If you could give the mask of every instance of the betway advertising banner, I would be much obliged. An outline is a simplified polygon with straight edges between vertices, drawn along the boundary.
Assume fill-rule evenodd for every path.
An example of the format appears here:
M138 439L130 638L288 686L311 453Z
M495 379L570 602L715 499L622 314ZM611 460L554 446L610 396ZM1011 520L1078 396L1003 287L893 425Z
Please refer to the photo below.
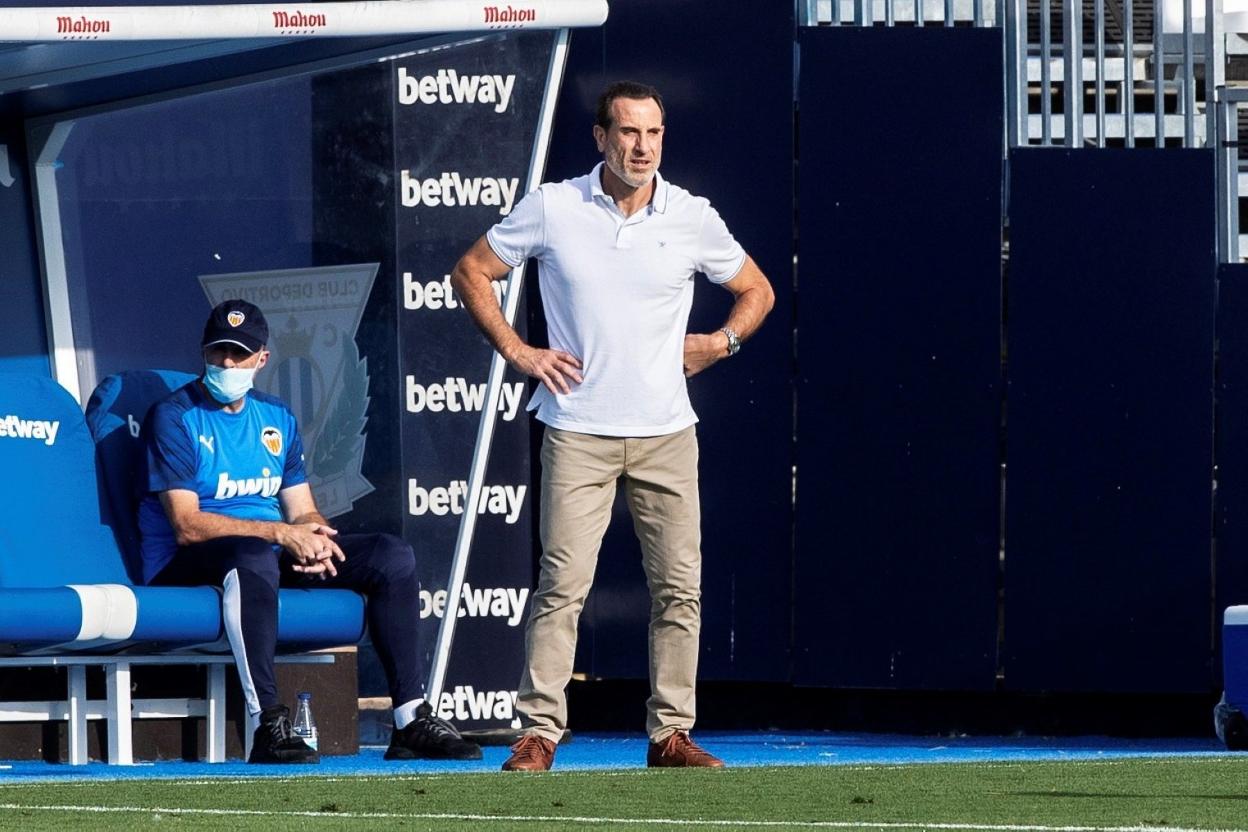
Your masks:
M393 63L396 212L395 234L401 416L401 465L405 487L403 534L417 552L421 573L422 644L431 663L439 624L448 604L446 589L459 525L468 503L468 478L484 404L491 349L450 287L449 275L456 261L490 226L506 217L525 192L555 39L551 33L519 33L405 57ZM523 627L532 583L531 508L535 493L530 483L526 379L508 370L498 403L496 432L484 481L473 545L459 607L455 639L438 713L468 730L518 727L514 698L523 658ZM500 299L507 282L495 284ZM524 307L517 317L523 330Z

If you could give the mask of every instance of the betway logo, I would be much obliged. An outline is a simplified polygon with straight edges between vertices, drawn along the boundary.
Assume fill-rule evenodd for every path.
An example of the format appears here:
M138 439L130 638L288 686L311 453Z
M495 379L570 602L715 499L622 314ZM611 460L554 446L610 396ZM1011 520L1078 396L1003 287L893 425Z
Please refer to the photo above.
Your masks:
M273 11L273 28L281 30L304 30L325 27L327 23L326 15L322 13L308 14L297 10L292 12L282 11Z
M516 8L509 5L503 8L496 6L489 6L483 7L484 17L484 22L488 24L536 22L536 8Z
M427 410L434 412L476 412L483 409L487 383L470 384L463 378L446 377L444 384L418 385L414 376L408 375L406 379L406 408L408 412L417 413ZM504 383L501 389L497 408L505 421L512 421L518 412L523 394L524 382Z
M107 33L111 31L111 21L107 19L92 19L85 16L80 16L76 18L69 16L57 16L57 34L90 34Z
M512 209L518 187L519 178L463 177L458 172L443 172L439 178L415 179L410 177L409 170L401 170L401 199L404 207L416 207L423 204L432 207L443 205L450 207L459 206L499 206L499 213L506 216Z
M468 492L466 480L452 481L447 487L439 486L427 489L418 485L418 481L414 478L408 480L408 510L411 515L420 516L431 513L437 516L443 516L449 513L459 515L464 512ZM518 519L528 485L511 486L505 485L484 485L481 490L478 514L503 515L507 524L514 524Z
M0 437L42 440L46 446L50 446L54 444L60 425L60 421L34 420L29 420L10 414L0 419Z
M246 496L257 495L264 497L274 497L281 488L282 476L270 476L270 469L262 468L262 477L233 480L227 472L223 472L219 476L215 499L220 500Z
M411 272L403 272L403 293L405 309L412 310L424 308L432 310L461 308L462 304L457 299L452 288L449 273L439 281L418 282L414 280ZM490 283L496 299L500 306L508 284L508 280L498 280Z
M470 685L464 686L457 686L451 691L444 691L440 697L438 707L438 716L443 719L453 719L461 721L494 719L511 721L514 717L519 692L513 690L477 691Z
M421 76L410 76L404 67L398 69L399 100L404 106L418 103L431 104L478 104L492 104L496 114L505 112L509 104L516 75L459 75L455 69L438 69L436 74Z
M515 627L520 623L530 590L526 588L476 588L464 582L457 617L487 617L506 618L508 626ZM440 618L444 617L448 594L445 589L432 593L423 589L419 591L420 607L420 618L424 619L432 615Z

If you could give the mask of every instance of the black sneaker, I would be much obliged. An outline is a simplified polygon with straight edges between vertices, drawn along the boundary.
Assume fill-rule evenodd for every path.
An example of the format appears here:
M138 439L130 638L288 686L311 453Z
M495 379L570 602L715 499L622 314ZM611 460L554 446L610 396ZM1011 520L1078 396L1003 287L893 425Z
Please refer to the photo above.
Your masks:
M306 744L302 738L294 735L287 707L279 705L264 710L261 714L260 721L253 738L252 750L248 760L249 763L288 763L303 764L320 763L319 753Z
M425 702L417 707L416 718L403 729L393 728L390 744L384 756L388 760L433 759L476 760L482 759L482 751L476 743L464 739L448 721L435 716L429 703Z

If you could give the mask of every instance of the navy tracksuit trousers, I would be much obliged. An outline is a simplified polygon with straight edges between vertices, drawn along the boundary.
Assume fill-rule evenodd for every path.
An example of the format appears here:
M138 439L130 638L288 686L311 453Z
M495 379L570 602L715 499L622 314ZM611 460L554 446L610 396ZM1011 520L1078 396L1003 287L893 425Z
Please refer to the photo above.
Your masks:
M351 589L365 594L369 634L385 671L394 707L423 697L423 663L418 651L419 587L412 548L400 538L386 534L343 534L334 538L347 558L335 564L338 574L324 578L293 572L289 554L276 554L273 544L255 537L227 537L179 548L173 560L152 579L151 585L193 586L211 584L223 587L223 618L249 710L253 714L278 704L273 660L276 652L278 587Z

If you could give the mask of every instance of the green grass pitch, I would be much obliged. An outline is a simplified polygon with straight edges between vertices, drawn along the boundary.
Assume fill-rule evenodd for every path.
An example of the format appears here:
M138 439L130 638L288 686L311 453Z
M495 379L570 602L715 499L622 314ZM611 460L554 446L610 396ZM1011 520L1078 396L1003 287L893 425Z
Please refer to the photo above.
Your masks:
M340 778L305 776L278 779L85 781L45 784L0 783L0 828L17 830L124 829L320 830L325 829L500 830L565 830L573 827L636 830L707 829L903 829L1032 830L1248 830L1248 758L1216 756L1046 763L945 764L694 770L557 771L544 774L486 774Z

